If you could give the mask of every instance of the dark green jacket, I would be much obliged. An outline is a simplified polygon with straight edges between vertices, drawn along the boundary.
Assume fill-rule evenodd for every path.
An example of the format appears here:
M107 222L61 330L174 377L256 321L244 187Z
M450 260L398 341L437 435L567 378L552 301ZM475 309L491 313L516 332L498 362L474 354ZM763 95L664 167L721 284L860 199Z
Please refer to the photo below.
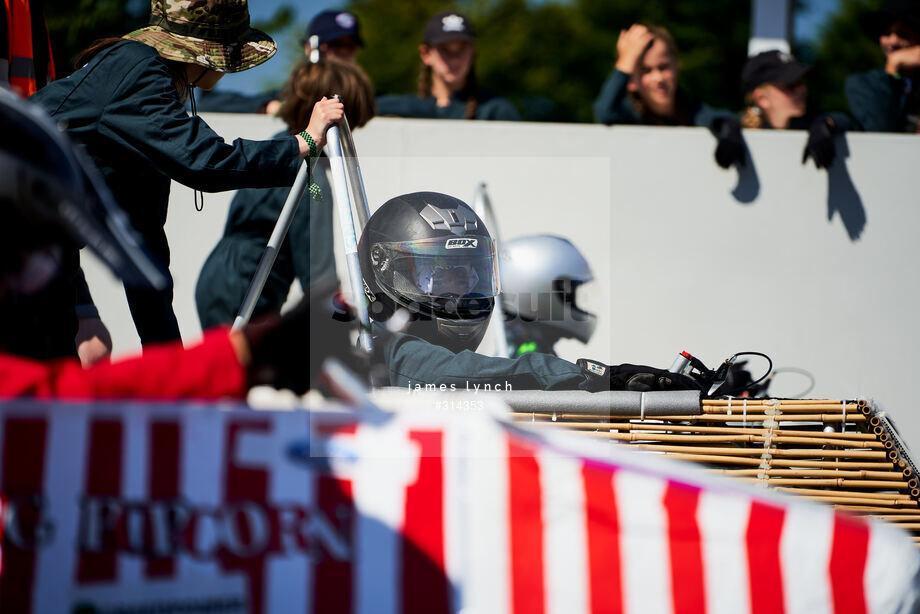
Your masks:
M377 98L377 114L381 116L391 116L436 119L464 119L466 115L466 100L454 96L447 107L437 107L436 97L420 98L416 95L385 95ZM474 119L485 120L520 121L520 115L512 103L504 98L484 95L480 98Z
M581 369L574 364L554 356L536 353L525 354L515 359L485 356L467 350L456 354L445 348L407 334L381 334L376 339L376 343L382 343L383 358L389 372L390 385L415 389L415 385L445 385L448 390L473 390L488 385L502 389L559 390L587 389L587 381Z
M223 236L207 259L198 278L195 297L199 318L203 329L232 322L237 313L289 193L289 188L241 189L231 203ZM333 242L332 191L327 180L328 159L322 156L313 170L313 178L322 191L323 201L311 200L309 190L305 191L253 313L278 312L286 299L294 278L298 279L303 289L331 277L336 278Z
M604 83L600 92L594 103L594 114L595 122L607 125L620 124L643 124L650 123L641 117L630 98L627 87L630 76L615 68ZM671 118L662 118L656 122L665 125L688 125L710 127L715 119L732 116L728 111L718 110L691 98L682 91L678 90L676 101L679 111L678 116Z
M66 123L68 132L85 146L117 200L127 212L133 225L141 234L147 246L164 266L169 264L169 251L164 231L171 179L198 190L210 192L251 187L266 187L291 185L299 165L297 139L289 137L265 141L237 140L229 145L198 117L189 117L175 87L166 63L153 48L138 42L124 41L103 50L89 63L68 77L52 83L31 97L56 119ZM172 307L172 291L171 287L159 293L126 289L126 294L142 344L178 339L179 333Z
M920 83L914 82L912 88L908 88L908 79L895 77L889 74L883 68L851 75L846 78L845 90L851 114L861 129L868 131L895 132L916 131L918 118L920 114ZM912 122L907 116L913 115Z

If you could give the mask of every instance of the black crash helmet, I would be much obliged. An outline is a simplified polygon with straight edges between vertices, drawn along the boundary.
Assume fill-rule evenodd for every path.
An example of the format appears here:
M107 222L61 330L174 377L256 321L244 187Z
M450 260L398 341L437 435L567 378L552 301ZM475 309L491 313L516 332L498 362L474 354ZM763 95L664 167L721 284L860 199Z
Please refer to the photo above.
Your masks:
M484 336L495 299L500 290L495 247L483 222L468 205L456 198L436 192L417 192L396 197L383 204L368 221L359 243L359 255L371 316L378 321L387 320L400 307L410 314L409 333L456 352L476 349Z
M37 106L0 87L0 185L0 281L5 289L14 293L29 294L37 291L57 273L61 250L88 246L128 285L158 288L165 286L167 277L142 247L140 238L131 227L126 214L116 203L96 170L81 152L74 147L46 113Z

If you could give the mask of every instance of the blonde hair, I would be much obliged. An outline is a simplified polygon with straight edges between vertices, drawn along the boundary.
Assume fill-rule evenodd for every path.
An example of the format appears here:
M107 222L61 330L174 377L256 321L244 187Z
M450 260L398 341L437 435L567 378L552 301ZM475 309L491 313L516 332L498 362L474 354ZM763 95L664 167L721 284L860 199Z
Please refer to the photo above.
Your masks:
M281 94L281 109L278 115L287 123L290 134L295 134L307 127L315 104L325 96L340 95L344 104L346 116L351 127L361 127L376 115L376 107L373 87L370 80L364 71L356 65L327 55L314 64L305 59L300 61L291 72Z
M756 104L752 93L764 85L761 84L745 95L745 108L740 121L743 128L754 129L764 128L765 122L762 111Z

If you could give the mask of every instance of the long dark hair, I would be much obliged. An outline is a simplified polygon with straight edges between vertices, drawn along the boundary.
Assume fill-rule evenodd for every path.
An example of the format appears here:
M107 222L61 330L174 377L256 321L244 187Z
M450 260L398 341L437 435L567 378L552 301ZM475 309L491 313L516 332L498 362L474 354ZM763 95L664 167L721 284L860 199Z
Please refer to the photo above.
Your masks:
M189 83L186 71L187 63L161 58L167 66L180 97L183 102L187 100L191 87ZM106 37L95 41L88 47L78 54L75 64L75 69L82 68L101 52L118 43L127 39L119 37Z
M478 110L479 98L479 91L478 82L475 70L475 58L462 88L457 94L457 96L466 100L465 119L474 119ZM432 94L432 71L431 67L421 63L417 83L417 94L419 98L429 98Z

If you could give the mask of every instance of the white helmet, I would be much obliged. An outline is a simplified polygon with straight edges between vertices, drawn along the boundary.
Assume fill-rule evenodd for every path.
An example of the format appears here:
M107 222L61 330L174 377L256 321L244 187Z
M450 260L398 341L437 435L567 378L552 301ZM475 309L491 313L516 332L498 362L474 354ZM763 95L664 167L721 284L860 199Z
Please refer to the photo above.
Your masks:
M506 314L517 316L523 320L554 329L560 337L573 337L587 344L595 329L597 320L596 315L580 308L577 299L577 291L580 286L593 280L593 274L586 260L576 247L567 239L552 235L534 235L516 238L503 243L501 247L500 268L501 272L502 306Z

